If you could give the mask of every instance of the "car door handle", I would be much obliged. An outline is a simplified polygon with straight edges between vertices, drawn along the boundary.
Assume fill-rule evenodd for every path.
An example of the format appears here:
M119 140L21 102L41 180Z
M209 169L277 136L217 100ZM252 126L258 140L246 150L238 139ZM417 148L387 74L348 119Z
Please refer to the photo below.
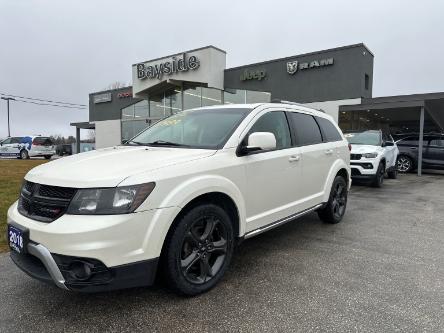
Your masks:
M333 154L333 149L329 149L325 151L326 156L327 155L329 155Z
M411 150L415 150L419 148L416 147L410 147Z
M289 162L296 162L300 160L301 156L302 155L293 155L289 157Z

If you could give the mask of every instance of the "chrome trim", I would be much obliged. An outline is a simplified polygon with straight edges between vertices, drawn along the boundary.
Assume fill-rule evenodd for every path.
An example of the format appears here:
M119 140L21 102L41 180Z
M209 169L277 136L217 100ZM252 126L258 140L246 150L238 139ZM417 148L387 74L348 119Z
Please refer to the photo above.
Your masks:
M32 255L36 257L41 260L51 277L54 282L59 288L67 290L69 289L66 287L64 278L52 256L48 249L41 244L37 244L29 243L27 247L28 252Z
M247 239L255 236L271 229L277 227L290 221L294 219L298 218L311 212L323 206L323 204L319 204L315 206L298 213L294 214L267 225L254 230L249 232L244 235L244 239Z

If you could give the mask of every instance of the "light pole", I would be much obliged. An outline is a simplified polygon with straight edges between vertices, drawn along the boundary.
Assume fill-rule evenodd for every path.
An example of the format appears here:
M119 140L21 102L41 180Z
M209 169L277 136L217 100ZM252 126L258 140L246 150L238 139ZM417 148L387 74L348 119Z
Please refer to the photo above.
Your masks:
M7 101L7 111L8 127L8 137L10 137L10 123L9 108L9 104L10 100L15 100L14 98L8 97L2 97L0 98Z

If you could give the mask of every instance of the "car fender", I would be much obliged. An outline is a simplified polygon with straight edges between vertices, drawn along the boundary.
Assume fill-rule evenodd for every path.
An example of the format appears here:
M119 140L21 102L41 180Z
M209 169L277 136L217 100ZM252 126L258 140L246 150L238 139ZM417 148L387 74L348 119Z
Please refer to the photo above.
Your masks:
M350 172L350 168L343 160L338 158L332 165L329 171L328 175L327 180L324 187L324 193L323 202L328 202L333 182L339 170L344 169L347 171L348 177L347 181L348 185L348 189L349 189L351 185Z
M239 217L239 227L238 236L244 235L246 228L246 214L244 201L240 190L234 183L225 177L214 175L201 175L203 176L194 177L183 182L174 188L164 199L159 206L164 207L156 210L144 241L143 248L150 252L150 256L160 255L163 244L170 228L175 219L180 213L184 207L194 199L205 194L215 192L223 193L231 198L236 206Z

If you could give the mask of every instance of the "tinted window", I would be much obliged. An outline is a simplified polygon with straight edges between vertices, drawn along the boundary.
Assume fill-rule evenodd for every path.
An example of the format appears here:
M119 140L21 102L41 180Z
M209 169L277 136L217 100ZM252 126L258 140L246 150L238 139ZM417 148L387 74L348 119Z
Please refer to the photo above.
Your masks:
M10 144L11 142L11 138L9 138L5 140L1 143L4 144Z
M317 120L325 136L326 141L332 142L335 141L341 141L342 137L334 125L327 119L319 117L316 117Z
M308 145L313 144L322 143L322 136L318 125L315 120L313 116L307 114L292 112L288 112L289 116L292 122L293 127L295 131L297 140L297 145Z
M270 132L274 134L276 139L276 148L281 149L291 147L291 139L290 132L287 120L284 112L278 111L273 111L266 114L260 117L250 130L249 134L256 132Z
M430 146L435 146L444 147L444 139L434 139L430 141Z
M11 143L20 143L22 138L20 137L15 137L11 138Z
M52 145L52 140L50 138L46 137L37 137L33 139L33 144L42 145Z

